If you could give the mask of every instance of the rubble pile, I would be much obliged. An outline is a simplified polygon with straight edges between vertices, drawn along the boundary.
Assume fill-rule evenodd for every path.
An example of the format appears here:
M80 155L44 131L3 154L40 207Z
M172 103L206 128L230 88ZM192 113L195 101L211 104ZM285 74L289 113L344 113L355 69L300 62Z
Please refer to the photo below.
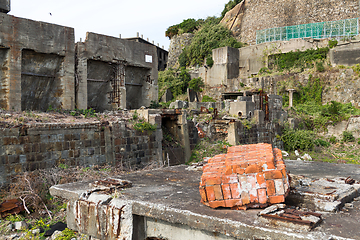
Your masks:
M284 202L290 190L289 179L280 149L272 148L271 144L266 144L262 143L260 144L245 145L230 147L227 154L217 155L208 160L207 164L203 166L203 172L199 189L202 203L213 208L224 207L228 207L234 209L241 209L265 207L269 205Z

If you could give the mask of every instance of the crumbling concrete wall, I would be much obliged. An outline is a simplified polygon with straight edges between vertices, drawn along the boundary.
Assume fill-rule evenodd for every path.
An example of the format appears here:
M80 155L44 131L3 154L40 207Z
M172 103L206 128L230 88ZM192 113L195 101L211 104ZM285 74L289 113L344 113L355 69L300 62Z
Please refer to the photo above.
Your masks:
M311 23L318 22L331 21L354 18L359 17L359 1L355 0L345 0L341 1L333 0L306 1L298 0L270 0L266 1L260 0L245 0L244 9L239 12L239 9L235 8L232 10L236 13L227 15L231 17L236 14L235 23L237 24L231 25L231 29L240 41L252 44L256 44L256 31L264 29ZM234 19L227 19L225 18L221 21L225 24L230 21L233 23ZM241 19L241 21L236 21L236 19Z
M70 166L83 166L113 164L120 164L128 168L138 168L143 167L150 163L157 163L161 161L162 152L161 145L162 134L161 133L161 128L150 134L133 130L129 124L125 122L116 122L109 125L105 123L79 124L41 124L34 126L26 126L0 129L0 184L9 183L10 177L28 171L33 171L37 169L49 169L54 167L61 163Z
M261 68L268 67L268 57L275 54L284 53L297 50L304 51L308 49L314 49L328 46L328 39L317 41L310 39L294 39L289 41L279 41L271 43L266 43L245 47L238 49L228 47L213 49L212 56L214 60L214 64L211 68L201 67L199 70L199 75L205 82L206 86L205 90L212 87L219 88L224 92L238 91L240 88L240 78L246 78L258 74ZM217 89L219 94L222 92Z
M91 107L100 111L121 108L138 108L142 106L149 106L152 101L157 101L158 97L157 82L158 71L157 52L157 47L153 45L102 35L88 32L85 42L79 42L76 44L77 62L76 70L77 82L76 100L77 108L84 109Z
M70 109L74 108L75 91L74 86L74 29L67 27L15 17L0 12L0 62L2 66L0 73L1 78L0 87L0 107L6 109L23 110L27 109L38 110L45 110L52 104L63 109ZM55 89L51 88L55 85Z
M0 12L4 13L8 13L10 10L10 0L0 0Z

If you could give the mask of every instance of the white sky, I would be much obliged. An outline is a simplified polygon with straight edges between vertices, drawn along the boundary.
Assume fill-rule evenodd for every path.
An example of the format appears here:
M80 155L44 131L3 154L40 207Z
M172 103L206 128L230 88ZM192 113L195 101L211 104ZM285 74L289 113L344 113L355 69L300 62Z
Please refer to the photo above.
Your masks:
M168 27L182 22L185 19L192 18L196 19L203 18L210 16L220 16L225 4L230 0L183 0L174 2L167 0L103 0L99 1L91 0L11 0L11 10L9 14L19 17L71 27L75 28L75 41L85 40L86 32L93 32L118 37L120 33L122 38L136 37L138 31L146 40L148 37L150 42L158 43L168 49L170 41L165 36L165 32Z

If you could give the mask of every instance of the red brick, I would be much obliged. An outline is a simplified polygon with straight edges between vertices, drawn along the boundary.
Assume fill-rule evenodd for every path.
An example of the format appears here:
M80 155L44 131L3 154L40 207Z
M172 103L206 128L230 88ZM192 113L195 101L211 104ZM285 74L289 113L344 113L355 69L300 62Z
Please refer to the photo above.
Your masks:
M244 191L241 193L241 199L243 204L245 205L250 203L250 197L248 192Z
M240 195L241 197L240 191L240 187L238 183L234 183L236 184L230 184L231 194L233 199L237 199L241 198Z
M207 202L207 199L205 187L199 187L199 190L202 201Z
M209 204L210 207L212 208L225 207L225 202L223 201L210 201Z
M227 207L231 208L235 206L242 206L243 204L241 200L242 199L231 199L223 201L225 202L225 207Z
M220 176L215 176L211 175L213 176L208 176L203 179L204 183L204 184L208 186L221 184L221 180Z
M269 202L272 204L282 203L285 202L285 197L284 195L281 195L277 196L269 196Z
M245 174L256 173L262 172L262 167L258 166L260 165L254 164L253 165L249 165L245 170Z
M258 192L259 203L263 204L267 203L267 199L266 190L264 189L259 189L257 190Z
M238 181L238 176L236 174L232 174L230 175L226 175L222 176L222 183L225 184L237 183L239 180Z
M257 182L260 188L265 188L266 186L264 173L258 173L256 176Z
M230 185L229 184L226 184L222 185L222 190L223 196L225 200L233 198L232 197L230 187Z
M253 189L252 188L249 192L250 198L251 203L257 203L259 202L258 197L258 193L256 188Z
M274 171L265 172L265 178L266 180L271 179L282 179L283 176L281 171L277 170L272 170Z
M213 186L206 186L206 193L208 201L215 201L216 197L215 199L215 194Z
M213 187L216 201L217 200L222 200L224 199L223 196L222 190L220 185L216 185L214 186Z
M267 194L268 196L272 196L276 194L274 181L272 180L267 180L266 182L266 186Z

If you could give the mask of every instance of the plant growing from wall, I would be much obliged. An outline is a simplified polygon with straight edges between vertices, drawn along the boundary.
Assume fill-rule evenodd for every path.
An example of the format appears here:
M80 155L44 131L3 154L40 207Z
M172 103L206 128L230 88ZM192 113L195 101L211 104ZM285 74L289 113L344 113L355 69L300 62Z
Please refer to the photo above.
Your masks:
M205 85L204 82L201 77L197 77L199 78L194 78L191 80L190 80L189 84L189 88L192 89L197 92L201 92L202 91L202 87L206 86Z
M226 13L232 9L238 4L242 2L244 0L231 0L226 4L225 5L225 6L221 14L221 18L223 18L226 14Z
M216 102L216 100L206 95L204 95L202 99L202 102Z
M185 68L183 67L177 70L172 69L168 69L164 71L159 72L158 82L159 90L159 95L160 97L165 93L166 89L170 89L174 97L175 98L181 94L185 94L189 85L191 78L189 71Z
M196 33L192 40L190 45L184 48L182 53L180 59L182 66L190 66L203 65L205 58L212 55L212 50L218 48L227 46L235 48L239 48L243 46L243 44L237 41L232 35L231 31L225 27L218 24L214 24L212 20L206 21ZM209 61L208 66L212 65Z
M270 61L269 68L271 64L272 65L271 67L281 72L285 70L289 70L293 68L298 68L302 69L314 67L313 62L316 61L322 61L326 59L329 51L329 47L324 47L326 48L310 49L305 50L307 51L291 51L287 53L277 54L270 56L269 63Z

